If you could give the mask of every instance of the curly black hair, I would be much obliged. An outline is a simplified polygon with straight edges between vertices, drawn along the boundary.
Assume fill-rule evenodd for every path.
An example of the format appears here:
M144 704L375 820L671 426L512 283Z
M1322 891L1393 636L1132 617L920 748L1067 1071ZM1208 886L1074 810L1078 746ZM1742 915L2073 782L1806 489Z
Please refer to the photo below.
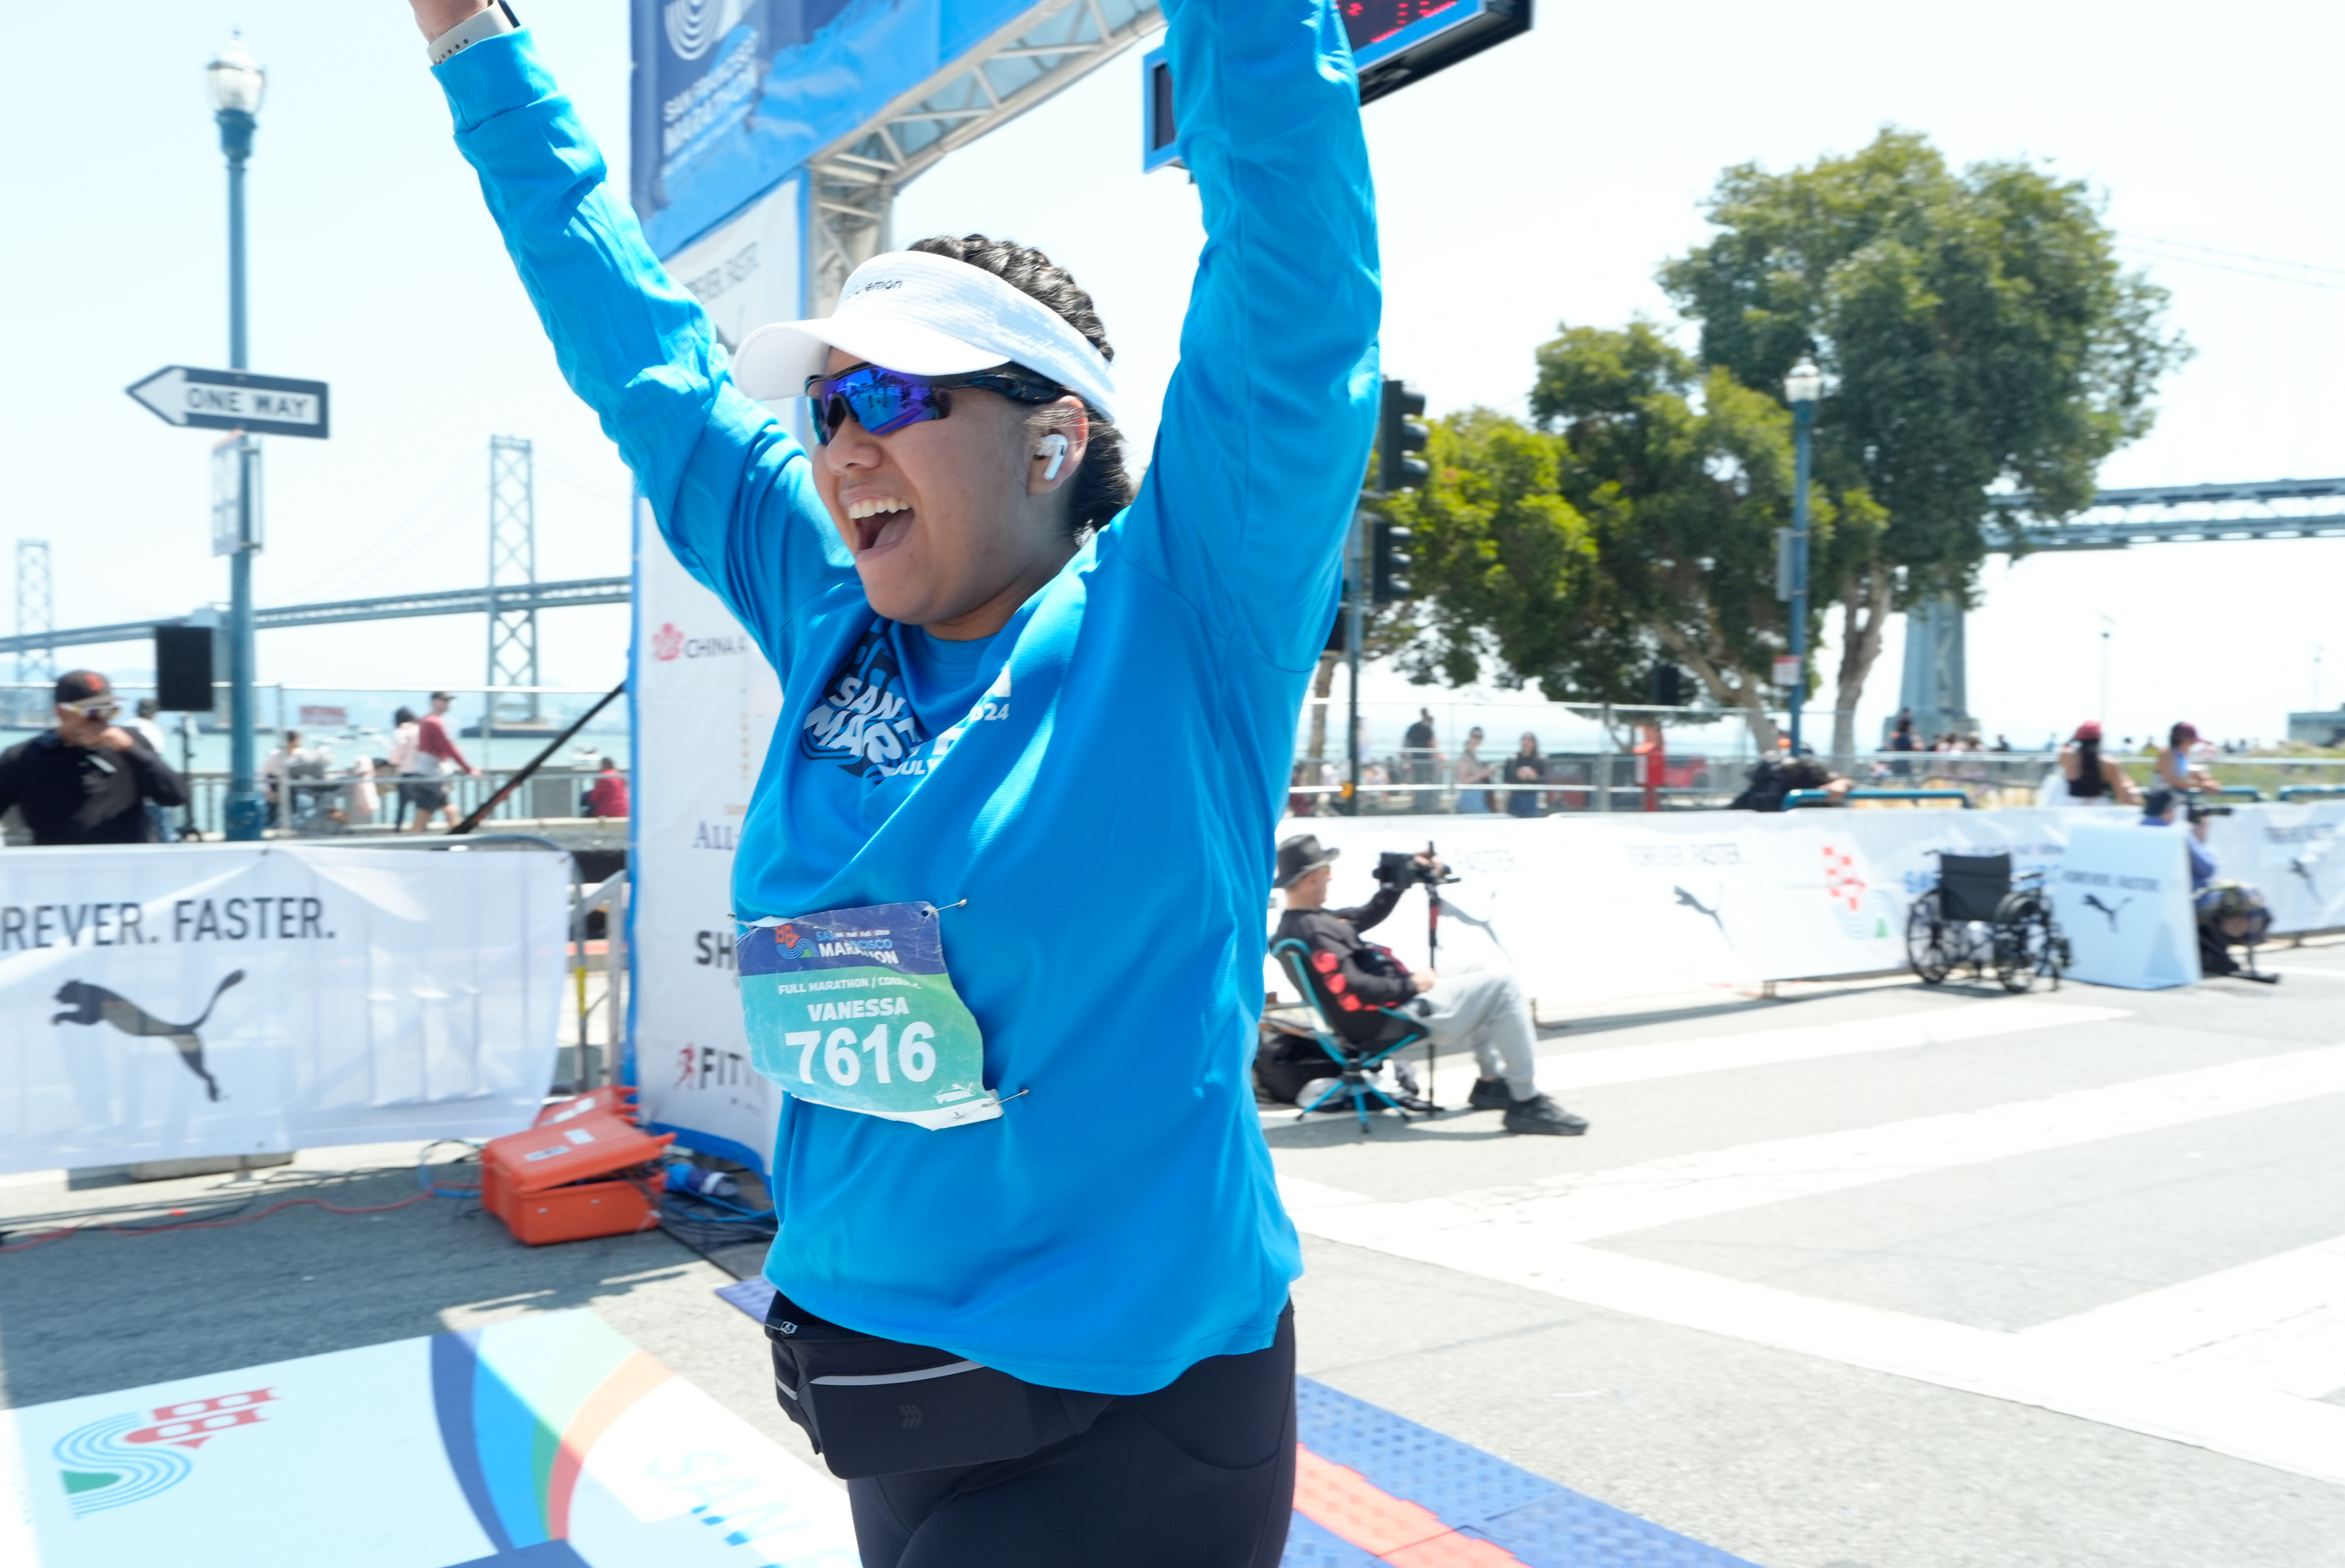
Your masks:
M966 262L989 271L1059 314L1112 362L1114 355L1091 296L1041 251L979 233L961 237L938 236L918 240L907 249ZM1071 484L1069 524L1078 537L1103 526L1132 501L1136 487L1126 468L1122 432L1088 402L1089 448ZM1046 409L1036 416L1042 427L1061 423L1071 417L1063 409Z

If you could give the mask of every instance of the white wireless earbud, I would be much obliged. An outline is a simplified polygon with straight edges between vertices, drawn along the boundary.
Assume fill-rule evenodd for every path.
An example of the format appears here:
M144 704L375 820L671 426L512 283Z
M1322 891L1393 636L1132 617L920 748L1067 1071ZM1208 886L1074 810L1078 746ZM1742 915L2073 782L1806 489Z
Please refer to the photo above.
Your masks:
M1036 456L1047 456L1048 462L1042 477L1046 481L1054 481L1059 477L1070 448L1069 439L1064 434L1053 433L1043 437Z

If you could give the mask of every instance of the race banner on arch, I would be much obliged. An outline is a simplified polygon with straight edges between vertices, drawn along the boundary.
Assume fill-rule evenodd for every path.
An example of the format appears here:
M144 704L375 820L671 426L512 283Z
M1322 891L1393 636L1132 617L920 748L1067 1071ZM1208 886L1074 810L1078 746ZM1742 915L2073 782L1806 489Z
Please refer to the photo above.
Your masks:
M1034 0L634 0L632 203L655 253L666 259L797 172L816 154L872 120L895 99L1023 17L1041 17L1065 7Z
M680 1143L764 1170L773 1147L782 1093L750 1067L735 964L730 882L735 850L781 705L781 687L772 667L719 599L684 570L662 539L647 501L636 504L633 853L631 1042L644 1120L656 1131L675 1131Z

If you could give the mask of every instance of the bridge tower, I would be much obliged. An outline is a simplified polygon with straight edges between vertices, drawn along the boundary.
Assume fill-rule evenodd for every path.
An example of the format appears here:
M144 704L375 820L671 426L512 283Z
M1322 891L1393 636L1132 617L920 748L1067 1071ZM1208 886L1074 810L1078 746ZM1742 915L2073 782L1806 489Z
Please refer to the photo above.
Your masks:
M15 626L20 636L41 636L54 632L50 545L46 540L18 539L15 548ZM20 682L53 682L56 675L54 647L19 647L15 677ZM33 703L36 709L46 708L46 698Z
M492 435L490 444L489 521L490 549L487 683L491 687L540 685L536 608L507 608L501 604L501 590L528 587L535 583L533 443L527 439ZM540 716L541 696L533 690L524 697L500 700L491 693L488 718L535 721Z
M1964 607L1960 600L1948 596L1919 605L1905 614L1906 631L1900 706L1913 714L1917 735L1926 744L1950 730L1968 734L1976 725L1967 708Z

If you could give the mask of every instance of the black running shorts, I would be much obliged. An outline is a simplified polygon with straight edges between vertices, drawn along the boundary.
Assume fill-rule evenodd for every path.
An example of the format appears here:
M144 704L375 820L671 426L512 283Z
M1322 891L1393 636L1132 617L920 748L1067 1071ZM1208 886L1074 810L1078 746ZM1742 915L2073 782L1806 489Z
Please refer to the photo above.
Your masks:
M1297 1439L1292 1307L1280 1315L1273 1345L1254 1353L1208 1358L1160 1391L1117 1400L1086 1432L1016 1460L852 1480L848 1484L864 1568L1276 1568L1283 1555L1293 1506Z

